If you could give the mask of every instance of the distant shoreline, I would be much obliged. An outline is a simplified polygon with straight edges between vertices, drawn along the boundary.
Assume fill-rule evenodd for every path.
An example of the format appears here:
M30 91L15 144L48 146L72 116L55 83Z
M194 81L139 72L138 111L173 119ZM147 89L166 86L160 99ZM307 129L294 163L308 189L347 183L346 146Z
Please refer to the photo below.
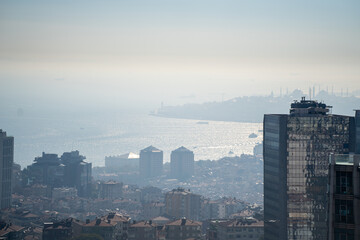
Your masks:
M226 122L243 123L262 123L262 121L257 121L259 122L253 121L255 122L244 121L232 120L228 120L210 119L203 119L193 118L177 116L165 115L157 114L153 113L149 113L148 115L156 117L166 118L177 119L182 119L198 121L207 121L222 122Z

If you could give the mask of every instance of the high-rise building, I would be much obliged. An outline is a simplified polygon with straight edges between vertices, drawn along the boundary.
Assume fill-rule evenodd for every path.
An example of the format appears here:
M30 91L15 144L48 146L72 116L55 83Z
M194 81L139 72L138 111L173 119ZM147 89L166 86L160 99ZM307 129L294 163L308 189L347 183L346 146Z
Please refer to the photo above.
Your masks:
M329 236L328 240L335 240L340 239L351 240L360 239L360 198L359 200L360 192L360 154L350 154L338 155L332 154L330 157L329 180Z
M14 152L14 138L10 136L7 136L5 132L0 129L0 209L9 208L11 205L11 197L12 191L11 193L12 187L11 189L12 172Z
M299 102L295 101L291 105L290 114L268 114L264 116L264 221L264 233L265 239L283 240L288 239L310 239L325 240L328 236L328 216L327 212L328 200L327 192L328 182L328 166L330 153L339 154L346 154L355 150L355 122L353 117L329 114L329 105L303 99Z
M356 110L355 113L355 131L356 137L355 135L356 140L356 144L355 149L356 154L360 154L360 110Z
M78 190L78 195L81 197L88 197L91 193L91 178L92 164L85 161L86 157L79 154L79 151L73 151L71 152L64 152L61 157L61 161L64 166L65 164L64 175L64 180L65 186L74 187Z
M170 164L171 170L171 176L172 178L181 179L186 179L191 177L194 173L194 153L183 146L171 152L171 160Z
M57 154L51 154L43 152L41 157L36 157L33 164L24 169L23 180L25 180L27 185L37 184L41 184L46 185L52 187L60 187L64 186L64 170L65 166L61 163L59 158Z
M141 179L142 178L149 178L159 176L162 174L163 168L163 151L160 150L152 146L150 146L140 151L139 170Z
M36 157L33 164L27 167L24 171L23 177L26 182L26 185L41 184L49 186L50 188L67 187L72 187L76 188L79 196L82 197L88 197L91 192L91 176L92 164L84 161L85 157L79 154L79 151L74 151L70 152L64 152L60 159L57 154L48 154L43 152L41 157Z

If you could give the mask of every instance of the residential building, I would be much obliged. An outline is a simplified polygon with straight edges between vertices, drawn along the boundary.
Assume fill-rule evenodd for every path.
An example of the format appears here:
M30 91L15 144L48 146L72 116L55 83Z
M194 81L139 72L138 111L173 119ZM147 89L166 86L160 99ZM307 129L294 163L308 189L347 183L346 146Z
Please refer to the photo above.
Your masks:
M164 228L165 232L166 240L177 240L196 239L201 239L202 237L202 230L201 232L202 223L184 218L165 224Z
M163 226L167 223L170 222L170 219L169 219L165 217L160 216L156 217L150 220L158 226Z
M122 193L123 183L121 183L114 181L109 181L105 182L100 182L100 188L99 190L100 198L114 199L118 199L122 197Z
M128 239L131 240L156 240L157 238L157 231L156 224L154 224L151 220L149 221L143 221L132 224L129 228L129 232Z
M340 239L351 240L360 239L360 198L359 200L360 192L360 154L333 155L330 156L329 181L329 240L335 240Z
M150 146L140 151L139 170L141 179L142 178L149 178L156 177L162 175L163 167L163 151L160 150L152 146Z
M64 171L65 165L61 164L60 160L57 154L50 154L43 152L41 157L36 157L33 164L24 169L24 176L25 184L28 185L38 184L45 185L53 187L60 187L64 186Z
M265 239L288 240L294 239L321 240L328 239L328 217L327 213L328 199L327 194L329 153L344 154L355 151L355 122L353 117L329 114L329 105L303 99L299 102L295 101L291 105L290 114L265 114L264 119L264 196L264 232Z
M144 219L151 219L156 217L161 216L164 214L165 210L165 204L162 202L154 202L150 203L147 203L143 204L143 213Z
M264 233L264 222L260 221L257 221L253 219L234 219L230 220L212 220L207 231L207 239L210 240L258 240L262 237Z
M41 157L36 157L33 164L24 169L23 176L24 185L32 185L37 184L46 185L51 188L68 187L72 187L76 188L79 196L82 197L88 197L91 191L91 164L84 161L85 157L79 154L79 151L74 151L70 152L66 152L59 158L57 154L47 154L43 152Z
M78 196L76 188L64 187L60 187L62 188L53 188L52 193L52 199L54 200L68 198L74 198Z
M96 234L101 236L105 240L111 240L115 239L120 240L124 240L128 239L128 233L129 223L130 219L127 217L117 213L110 213L105 216L100 218L96 218L96 219L92 221L88 220L84 223L77 220L73 222L73 231L74 237L78 236L82 234Z
M9 136L0 128L0 209L9 208L11 207L12 182L12 173L14 154L14 137Z
M76 188L80 197L88 197L91 192L91 176L92 164L84 161L86 157L79 154L79 151L74 151L70 152L64 152L61 157L61 161L64 166L65 164L64 179L65 186L72 187Z
M107 172L121 172L138 171L139 167L139 155L131 152L118 156L111 156L105 157L105 167Z
M50 222L44 223L42 238L42 240L67 240L72 238L72 224L73 220L74 219L70 218L59 222Z
M164 194L162 193L162 189L156 187L150 186L146 186L142 188L141 189L141 202L144 203L159 202L163 202L164 198Z
M0 239L3 240L23 240L25 235L24 233L25 229L24 227L20 226L10 223L6 223L2 221L0 221Z
M183 217L196 220L200 219L201 200L201 196L190 192L190 190L186 190L182 188L178 188L166 193L165 198L165 212L166 214L175 218L181 218Z
M226 199L225 197L220 199L211 201L207 199L206 200L204 199L201 203L201 219L228 219L231 215L239 212L244 209L245 205L245 203L244 202L231 197L227 198Z
M170 164L171 172L171 178L174 178L182 180L190 178L194 173L194 153L183 146L171 152L171 160Z

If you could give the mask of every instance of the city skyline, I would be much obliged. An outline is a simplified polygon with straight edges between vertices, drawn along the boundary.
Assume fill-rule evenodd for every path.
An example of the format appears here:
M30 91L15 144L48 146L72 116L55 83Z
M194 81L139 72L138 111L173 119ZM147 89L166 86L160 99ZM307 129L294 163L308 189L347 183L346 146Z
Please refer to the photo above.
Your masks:
M17 1L3 0L0 4L0 239L23 239L184 240L254 240L315 240L358 239L360 235L359 195L360 121L360 1L312 0L297 1L275 0L195 0L111 0L101 1L91 0Z

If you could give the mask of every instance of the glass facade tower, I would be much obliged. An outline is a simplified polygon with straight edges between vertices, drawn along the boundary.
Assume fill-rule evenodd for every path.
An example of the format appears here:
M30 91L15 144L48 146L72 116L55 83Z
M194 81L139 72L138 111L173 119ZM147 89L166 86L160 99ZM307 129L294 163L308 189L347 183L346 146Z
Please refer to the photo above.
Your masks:
M0 129L0 209L11 208L11 193L12 195L11 188L12 172L14 153L14 138L10 136L7 136L6 132L5 132Z
M291 239L295 240L327 239L328 227L328 217L327 212L328 200L327 193L329 153L344 154L355 150L355 122L353 117L334 115L328 114L328 108L325 104L314 101L308 101L303 98L300 102L294 102L291 106L289 115L280 115L270 114L264 116L264 200L265 228L264 233L265 239Z
M338 155L332 154L330 157L329 180L329 240L351 240L360 239L360 201L359 197L360 193L360 169L359 171L360 158L360 154L352 154Z

